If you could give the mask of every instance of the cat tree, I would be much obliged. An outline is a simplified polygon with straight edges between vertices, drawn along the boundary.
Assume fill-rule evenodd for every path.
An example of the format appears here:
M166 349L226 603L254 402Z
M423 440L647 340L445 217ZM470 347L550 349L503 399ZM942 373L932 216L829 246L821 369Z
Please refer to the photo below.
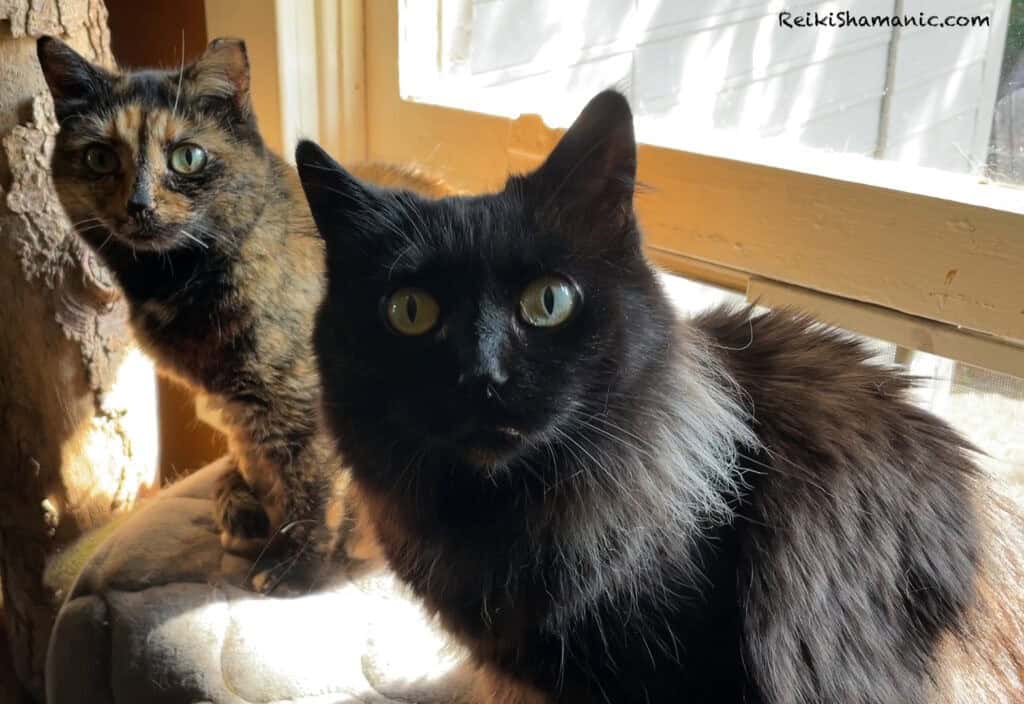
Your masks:
M50 628L63 595L59 557L82 533L130 507L157 478L156 390L152 365L131 343L124 301L106 271L77 240L55 196L48 173L49 155L56 129L52 105L36 59L36 36L49 34L62 37L86 57L112 65L106 8L101 0L0 0L0 101L0 314L0 579L11 663L0 663L0 703L18 700L10 672L37 701L42 699L42 674Z

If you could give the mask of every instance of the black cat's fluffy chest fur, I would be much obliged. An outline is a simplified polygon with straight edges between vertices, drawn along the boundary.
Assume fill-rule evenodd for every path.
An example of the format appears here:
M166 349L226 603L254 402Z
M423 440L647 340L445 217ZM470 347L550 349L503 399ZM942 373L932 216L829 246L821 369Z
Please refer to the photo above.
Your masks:
M324 386L325 414L394 570L472 653L486 675L477 696L496 702L855 702L915 704L933 700L945 671L941 654L975 628L983 569L982 517L976 503L981 480L964 442L943 423L910 403L906 377L873 363L858 342L788 311L716 310L690 321L679 321L644 257L632 208L635 152L629 108L621 96L606 92L593 100L542 167L491 196L425 202L407 194L382 193L356 181L311 144L300 145L297 161L314 217L327 242L328 293L319 314L315 342Z

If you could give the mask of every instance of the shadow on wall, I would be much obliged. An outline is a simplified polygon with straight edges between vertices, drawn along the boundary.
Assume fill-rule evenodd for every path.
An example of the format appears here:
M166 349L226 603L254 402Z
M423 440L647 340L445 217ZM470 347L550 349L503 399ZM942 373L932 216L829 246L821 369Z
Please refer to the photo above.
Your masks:
M564 126L591 95L614 84L628 94L638 117L656 133L658 142L687 149L697 139L778 139L817 149L852 153L964 173L980 173L984 168L996 74L988 65L992 27L894 29L886 26L782 27L779 7L765 0L709 0L695 4L665 0L582 0L551 4L536 0L459 0L442 22L441 72L453 93L461 90L468 108L509 115L538 112L551 125ZM893 0L850 0L841 8L858 17L891 17ZM830 3L793 3L792 16L836 10ZM979 0L963 3L956 13L971 16L991 12L989 5ZM918 4L908 3L905 13L916 17Z
M1013 0L1012 4L997 104L995 109L987 170L990 179L1011 184L1024 184L1024 0Z

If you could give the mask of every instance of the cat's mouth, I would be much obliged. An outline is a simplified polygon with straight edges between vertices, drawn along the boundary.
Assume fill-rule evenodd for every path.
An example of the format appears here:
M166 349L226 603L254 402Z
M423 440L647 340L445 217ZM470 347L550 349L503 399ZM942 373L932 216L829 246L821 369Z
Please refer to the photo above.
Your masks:
M182 239L179 235L180 228L173 226L157 223L153 221L136 222L129 220L118 225L116 229L118 237L131 246L137 249L155 251L169 249L173 247Z
M524 431L510 425L496 425L475 428L461 435L457 443L465 458L473 464L488 468L503 464L519 453L526 442L527 437Z

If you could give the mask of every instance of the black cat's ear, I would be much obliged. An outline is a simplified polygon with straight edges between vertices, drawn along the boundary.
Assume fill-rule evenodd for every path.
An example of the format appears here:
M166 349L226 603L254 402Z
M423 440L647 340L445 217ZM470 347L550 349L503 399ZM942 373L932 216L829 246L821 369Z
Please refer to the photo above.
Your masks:
M609 213L631 214L636 174L636 146L631 109L625 97L617 91L607 90L594 97L586 106L542 165L527 178L534 184L542 201L562 209L566 207L603 218Z
M56 104L72 101L89 100L94 98L109 85L112 76L103 69L94 65L65 43L51 36L41 36L37 42L37 54L40 66L55 103Z
M316 143L308 140L301 140L296 147L295 160L300 180L316 225L330 248L340 240L355 238L372 228L381 206L376 195L341 166Z
M211 41L202 56L186 69L186 77L191 83L193 94L197 97L207 97L230 99L243 116L248 117L251 113L250 82L250 70L245 41L235 38L218 38Z

